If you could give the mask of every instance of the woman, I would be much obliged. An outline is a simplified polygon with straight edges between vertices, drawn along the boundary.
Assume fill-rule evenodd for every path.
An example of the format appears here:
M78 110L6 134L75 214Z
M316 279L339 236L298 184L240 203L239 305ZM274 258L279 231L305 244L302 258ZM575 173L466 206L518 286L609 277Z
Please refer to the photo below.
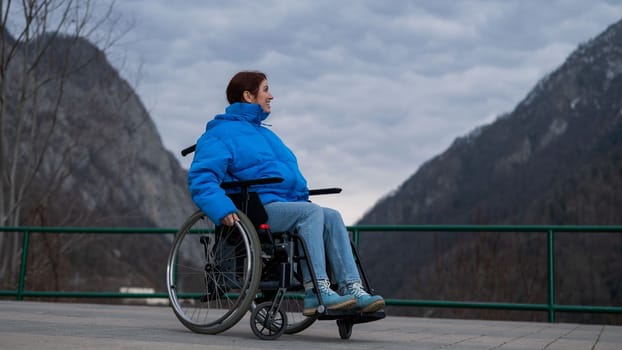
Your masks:
M340 213L332 209L321 207L309 201L307 184L298 166L296 157L275 133L261 124L270 114L273 97L270 93L266 74L254 71L242 71L233 76L226 89L229 105L224 113L217 116L207 124L206 131L198 140L194 158L189 170L188 181L192 198L202 211L215 222L230 226L239 220L236 207L219 185L224 181L246 180L269 177L282 177L284 182L254 187L269 216L268 223L273 231L279 232L296 230L308 246L309 258L315 272L323 302L328 309L345 309L356 308L363 312L374 312L384 307L384 300L379 296L372 296L363 289L351 249L349 237ZM319 303L307 268L303 268L303 277L305 284L304 315L313 315ZM325 264L326 256L339 285L339 294L332 290Z

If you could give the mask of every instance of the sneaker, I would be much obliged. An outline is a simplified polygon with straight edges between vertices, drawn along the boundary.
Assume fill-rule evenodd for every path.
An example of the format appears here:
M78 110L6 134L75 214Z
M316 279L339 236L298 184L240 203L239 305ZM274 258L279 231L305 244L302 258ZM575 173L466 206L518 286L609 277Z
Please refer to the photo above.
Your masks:
M355 298L351 295L341 296L330 288L330 280L318 280L318 286L324 306L328 309L346 309L354 307L356 304ZM318 298L311 288L305 292L305 297L303 302L304 306L303 315L308 316L315 315L319 303Z
M371 295L364 290L360 281L355 281L357 282L349 283L345 286L340 288L340 294L345 295L350 295L355 297L357 303L356 308L364 313L368 313L375 312L385 307L384 299L378 295Z

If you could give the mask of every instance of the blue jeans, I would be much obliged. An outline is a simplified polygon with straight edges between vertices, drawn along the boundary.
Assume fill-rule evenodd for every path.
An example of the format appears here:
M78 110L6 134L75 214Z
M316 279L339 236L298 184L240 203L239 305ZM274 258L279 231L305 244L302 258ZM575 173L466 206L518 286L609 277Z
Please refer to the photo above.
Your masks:
M313 267L317 280L328 279L326 264L327 257L332 271L338 283L342 284L361 280L353 255L349 235L340 213L333 209L325 208L310 202L273 202L265 206L269 218L268 223L272 231L276 232L293 231L298 233L306 243L309 253L309 259ZM311 279L308 269L303 265L303 275L304 283L309 283Z

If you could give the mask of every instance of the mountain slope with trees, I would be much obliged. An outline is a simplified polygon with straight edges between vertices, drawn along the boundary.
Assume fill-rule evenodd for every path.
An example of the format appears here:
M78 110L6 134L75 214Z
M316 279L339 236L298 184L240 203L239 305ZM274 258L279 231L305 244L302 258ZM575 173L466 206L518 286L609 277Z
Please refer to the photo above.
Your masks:
M543 78L513 111L457 140L442 154L427 162L392 194L381 199L357 224L413 224L622 225L622 59L622 22L618 22L589 42L579 46L558 69ZM380 292L390 296L429 299L530 302L542 303L546 302L545 241L543 234L441 233L437 234L388 233L370 236L362 238L362 254L371 261L368 269ZM622 246L622 234L558 234L558 302L593 305L622 304L622 265L618 256ZM384 276L396 267L405 272L388 281ZM458 310L443 315L486 314L479 311L469 312Z

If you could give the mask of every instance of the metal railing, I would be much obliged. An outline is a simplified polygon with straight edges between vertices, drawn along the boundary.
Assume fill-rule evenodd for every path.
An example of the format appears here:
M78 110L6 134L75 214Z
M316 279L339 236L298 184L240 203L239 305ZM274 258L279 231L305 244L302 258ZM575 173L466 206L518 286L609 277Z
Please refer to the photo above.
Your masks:
M556 312L589 313L603 313L622 314L622 306L574 305L561 305L556 302L555 269L555 239L556 233L613 233L622 234L622 226L517 226L457 225L361 225L347 227L352 234L355 244L359 245L361 232L481 232L512 233L540 233L546 235L547 249L546 259L547 269L547 304L454 301L432 300L400 299L385 299L387 305L404 306L449 308L523 310L548 312L548 322L556 322ZM23 233L23 238L17 290L0 290L0 296L10 296L22 301L24 297L96 298L167 298L168 294L159 292L149 293L93 292L41 291L25 290L29 243L31 233L82 234L175 234L178 229L128 228L83 228L61 227L0 227L0 233L5 234Z
M566 226L534 225L530 226L510 225L421 225L379 226L355 226L350 228L353 233L353 241L358 245L360 238L360 232L368 231L377 232L483 232L510 233L536 233L545 234L547 247L546 251L547 275L547 304L519 303L481 302L429 300L397 299L390 299L384 300L390 305L451 308L520 310L533 311L547 311L549 322L556 322L556 312L591 313L622 313L622 306L572 305L561 305L556 302L555 269L555 239L556 233L613 233L622 234L622 226Z

